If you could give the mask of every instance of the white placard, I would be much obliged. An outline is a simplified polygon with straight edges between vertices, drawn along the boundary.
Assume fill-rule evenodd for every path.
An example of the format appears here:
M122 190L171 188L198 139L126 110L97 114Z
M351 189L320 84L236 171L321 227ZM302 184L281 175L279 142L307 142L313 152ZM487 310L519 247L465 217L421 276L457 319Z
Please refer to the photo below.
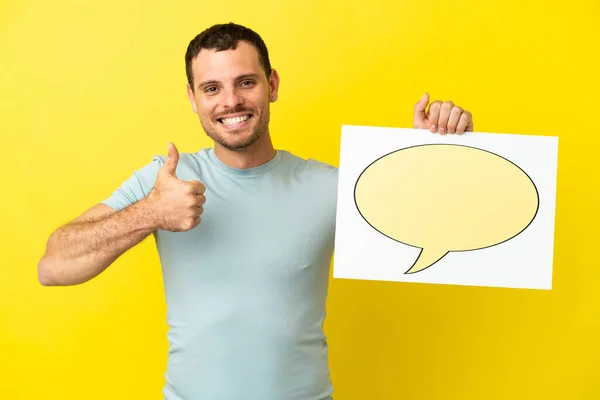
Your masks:
M445 135L433 134L425 130L355 126L346 126L342 127L334 265L334 278L338 278L537 289L552 289L552 277L558 146L558 137L471 132L460 135Z

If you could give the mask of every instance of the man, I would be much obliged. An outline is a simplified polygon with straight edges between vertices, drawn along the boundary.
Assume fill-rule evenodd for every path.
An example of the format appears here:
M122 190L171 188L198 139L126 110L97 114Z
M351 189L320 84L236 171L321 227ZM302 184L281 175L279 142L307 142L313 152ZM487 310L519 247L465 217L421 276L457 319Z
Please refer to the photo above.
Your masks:
M39 280L44 285L70 285L83 283L97 276L127 250L152 233L155 237L162 266L167 303L170 347L164 395L167 400L218 399L270 400L330 400L333 391L329 376L327 343L323 330L330 263L333 250L336 208L337 168L312 160L305 160L273 147L269 131L269 105L278 99L279 75L270 65L267 50L261 38L251 30L234 24L212 26L192 40L186 53L187 91L192 107L205 131L214 141L214 148L180 154L170 142L167 157L158 156L131 176L113 195L52 234L39 265ZM429 100L426 94L415 106L414 127L442 133L462 133L473 129L471 114L449 102L433 102L426 113Z

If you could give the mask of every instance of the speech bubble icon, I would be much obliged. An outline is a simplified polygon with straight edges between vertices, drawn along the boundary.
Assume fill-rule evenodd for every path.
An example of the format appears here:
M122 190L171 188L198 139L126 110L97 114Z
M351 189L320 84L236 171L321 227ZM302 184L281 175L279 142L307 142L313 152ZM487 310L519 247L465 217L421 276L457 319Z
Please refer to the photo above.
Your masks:
M473 147L451 144L432 144L410 147L392 152L371 163L360 175L355 186L355 203L362 217L375 229L384 235L399 242L422 249L416 261L405 273L416 273L429 267L451 252L476 250L497 245L513 238L527 228L537 214L539 202L538 191L530 177L518 166L499 155Z

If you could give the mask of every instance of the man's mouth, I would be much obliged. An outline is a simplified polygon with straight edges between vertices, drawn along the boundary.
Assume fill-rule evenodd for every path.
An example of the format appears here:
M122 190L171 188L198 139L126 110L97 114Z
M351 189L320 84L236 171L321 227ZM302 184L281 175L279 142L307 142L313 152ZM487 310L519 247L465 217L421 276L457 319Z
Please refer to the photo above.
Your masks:
M217 121L222 124L226 126L230 127L244 123L246 121L252 117L252 114L246 114L240 116L225 118L218 118Z

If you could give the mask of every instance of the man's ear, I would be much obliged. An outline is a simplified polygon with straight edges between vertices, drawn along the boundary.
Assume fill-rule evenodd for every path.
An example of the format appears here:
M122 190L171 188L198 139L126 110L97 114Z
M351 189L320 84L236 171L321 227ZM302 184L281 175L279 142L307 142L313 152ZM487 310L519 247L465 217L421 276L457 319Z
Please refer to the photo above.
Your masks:
M194 93L189 83L187 85L187 91L188 97L191 103L193 111L198 114L198 110Z
M270 88L269 99L271 102L275 102L277 100L278 96L278 92L279 88L280 78L276 70L272 68L271 75L269 80Z

